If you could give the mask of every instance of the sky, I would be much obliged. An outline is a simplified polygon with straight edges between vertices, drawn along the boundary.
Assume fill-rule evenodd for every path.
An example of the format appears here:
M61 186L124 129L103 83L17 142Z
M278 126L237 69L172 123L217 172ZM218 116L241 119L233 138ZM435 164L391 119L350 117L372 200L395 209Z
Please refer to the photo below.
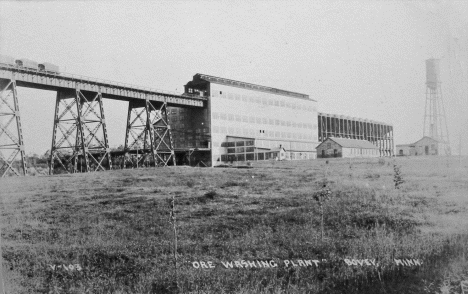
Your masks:
M269 1L0 1L0 54L54 63L65 72L182 93L183 87L196 73L201 73L303 93L318 101L318 111L386 122L394 125L396 144L412 143L422 137L425 100L425 60L429 58L441 58L442 89L453 154L458 152L460 134L462 138L462 153L468 154L468 77L466 70L468 62L468 1L365 0L359 1ZM18 92L25 144L27 153L43 153L50 148L52 133L55 98L55 92L20 88ZM104 103L110 146L124 144L127 103L104 99Z

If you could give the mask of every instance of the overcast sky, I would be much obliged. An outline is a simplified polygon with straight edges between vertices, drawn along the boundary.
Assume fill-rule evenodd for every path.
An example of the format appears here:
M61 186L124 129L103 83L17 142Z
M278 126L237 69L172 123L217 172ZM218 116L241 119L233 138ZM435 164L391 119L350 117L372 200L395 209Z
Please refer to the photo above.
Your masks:
M453 150L457 153L459 133L465 137L463 143L468 145L468 108L467 75L462 73L468 64L468 53L467 32L468 1L455 1L448 7L445 1L326 1L166 1L88 1L0 2L0 53L19 58L28 58L40 62L47 61L59 65L62 71L77 74L180 92L195 73L202 73L304 93L317 100L319 111L388 122L394 125L396 144L410 143L422 138L425 98L425 60L432 57L442 59L442 83ZM55 98L55 92L26 89L19 89L19 98L27 153L42 153L50 149ZM104 100L110 145L116 146L124 143L127 103Z

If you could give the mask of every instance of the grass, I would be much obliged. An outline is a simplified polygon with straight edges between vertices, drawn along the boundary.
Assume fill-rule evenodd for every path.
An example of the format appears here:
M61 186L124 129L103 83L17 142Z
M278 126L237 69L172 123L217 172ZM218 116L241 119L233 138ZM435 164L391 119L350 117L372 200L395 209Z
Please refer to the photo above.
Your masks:
M1 179L2 203L2 233L5 285L8 293L307 293L461 293L459 282L468 279L468 234L468 161L458 166L458 159L436 158L396 158L403 182L395 189L392 159L345 160L278 162L254 163L254 169L221 169L174 167L158 169L123 170L85 174ZM219 262L237 260L272 260L277 261L303 259L328 259L319 267L225 269ZM320 207L312 196L325 185L332 191L331 197L324 205L325 240L320 239ZM170 216L172 198L174 198L177 229L178 286L175 277L172 239L174 232ZM350 267L343 262L343 258L366 259L376 258L380 265L376 267ZM425 262L421 267L398 267L392 262L394 258L419 258ZM192 261L211 261L218 266L214 269L194 269ZM52 270L50 265L79 264L82 270Z

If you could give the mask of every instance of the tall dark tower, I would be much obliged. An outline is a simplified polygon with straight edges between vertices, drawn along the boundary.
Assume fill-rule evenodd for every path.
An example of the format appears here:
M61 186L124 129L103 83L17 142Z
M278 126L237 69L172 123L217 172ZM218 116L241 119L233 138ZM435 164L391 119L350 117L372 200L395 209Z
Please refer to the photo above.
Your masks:
M439 141L441 145L439 150L447 155L451 155L448 129L446 121L445 109L444 107L441 88L439 59L428 59L426 62L426 98L424 122L423 136L427 136Z

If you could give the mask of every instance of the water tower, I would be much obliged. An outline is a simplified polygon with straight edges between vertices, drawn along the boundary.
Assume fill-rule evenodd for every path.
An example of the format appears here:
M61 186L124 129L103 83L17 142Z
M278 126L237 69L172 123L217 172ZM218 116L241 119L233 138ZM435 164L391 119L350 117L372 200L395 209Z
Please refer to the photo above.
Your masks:
M443 102L440 77L440 59L428 59L426 62L426 98L424 122L423 136L427 136L439 141L441 145L440 151L445 152L445 155L451 155L448 130L446 119L445 110Z

